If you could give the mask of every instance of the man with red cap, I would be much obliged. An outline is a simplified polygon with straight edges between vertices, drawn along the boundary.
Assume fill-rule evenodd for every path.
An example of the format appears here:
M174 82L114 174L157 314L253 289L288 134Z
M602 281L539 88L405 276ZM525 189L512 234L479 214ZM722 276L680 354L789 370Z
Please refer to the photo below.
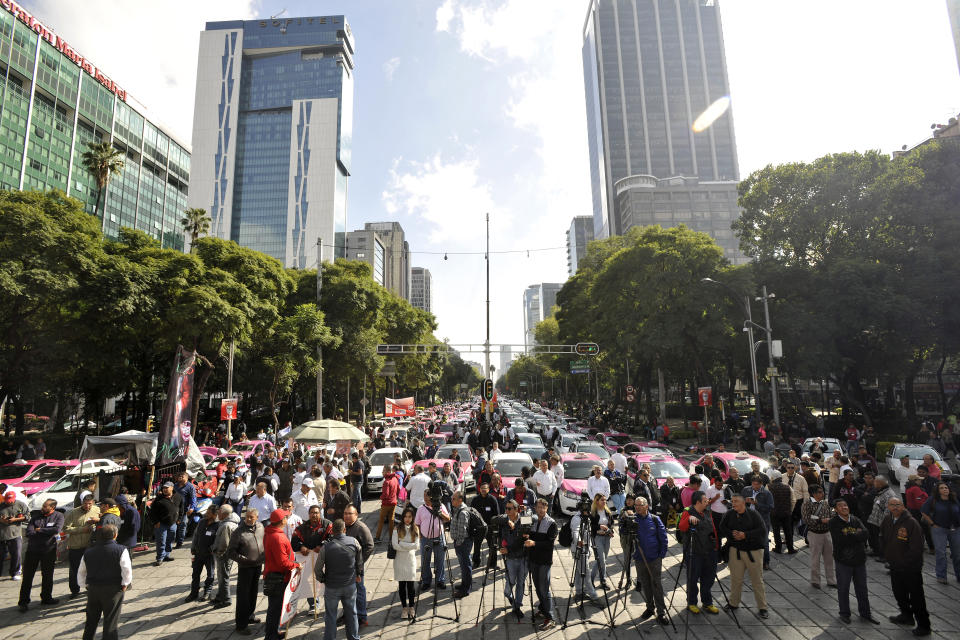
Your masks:
M0 506L0 574L2 574L2 567L5 556L10 555L10 577L18 581L21 577L22 523L26 521L29 511L25 503L17 499L17 494L11 490L3 494L3 502Z
M265 528L263 541L265 562L264 571L264 591L268 598L265 634L266 640L279 640L279 625L285 589L290 580L292 570L303 566L296 562L290 541L285 532L288 515L287 511L276 509L269 515L269 523Z

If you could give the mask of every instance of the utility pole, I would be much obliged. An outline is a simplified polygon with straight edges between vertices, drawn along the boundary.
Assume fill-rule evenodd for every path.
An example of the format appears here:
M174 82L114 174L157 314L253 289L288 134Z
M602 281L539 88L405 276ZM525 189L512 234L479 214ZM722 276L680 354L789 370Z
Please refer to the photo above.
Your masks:
M316 419L319 420L323 419L322 402L323 372L323 366L322 347L318 345L317 349L318 361L317 382L316 380L317 394L317 406ZM322 237L317 237L317 253L318 257L316 287L316 301L318 310L320 309L322 284Z
M228 399L233 400L233 374L234 366L235 344L235 340L231 339L229 350L228 363L227 396ZM227 430L226 434L228 442L233 442L232 429L232 420L228 417L227 424Z
M772 332L770 321L768 299L769 301L766 285L764 285L762 290L765 318L765 327L767 340L769 368L774 369L774 364ZM779 426L779 414L778 401L777 376L770 375L770 380L774 423Z
M486 249L485 253L486 269L486 340L484 346L485 361L484 378L490 378L490 265L489 242L490 238L489 229L489 213L486 213ZM488 424L491 419L491 401L485 401L485 417Z
M750 361L752 381L752 390L754 397L758 417L760 414L760 405L756 356L753 328L752 311L752 307L749 295L744 295L744 301L747 320L746 329L748 334L750 349Z

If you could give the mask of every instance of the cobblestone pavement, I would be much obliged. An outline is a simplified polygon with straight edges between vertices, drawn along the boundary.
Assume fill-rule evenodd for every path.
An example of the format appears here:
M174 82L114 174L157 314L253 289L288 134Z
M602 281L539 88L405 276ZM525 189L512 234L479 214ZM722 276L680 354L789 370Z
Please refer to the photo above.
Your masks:
M664 561L664 586L668 601L673 594L672 618L676 628L658 626L654 620L638 621L645 605L640 594L626 588L618 590L622 574L619 541L614 538L608 564L613 590L607 592L611 603L618 600L613 636L624 639L641 634L683 637L689 620L689 638L723 638L747 634L753 640L772 638L779 640L849 638L911 638L910 630L887 622L887 616L898 613L883 563L868 559L868 586L873 613L883 623L878 627L860 621L855 614L849 626L837 619L836 590L809 587L809 555L801 540L797 555L772 555L772 569L764 573L770 616L766 621L757 618L748 578L737 619L743 631L729 615L689 615L683 608L685 599L683 582L674 590L681 550L671 533L671 556ZM587 603L583 614L592 624L584 624L575 606L569 608L569 625L538 633L531 624L529 595L525 596L523 621L503 610L503 571L497 573L495 586L492 573L481 601L482 568L474 573L475 591L459 603L460 622L444 619L455 615L451 589L440 591L436 611L433 617L434 591L422 594L416 622L401 620L399 598L384 544L379 544L365 571L369 602L369 625L361 630L361 637L380 640L478 638L493 640L522 638L590 639L609 637L610 630L602 626L608 613ZM174 552L176 561L154 568L152 550L134 555L134 588L126 594L120 625L120 638L174 640L233 638L233 608L213 610L208 603L184 603L191 582L188 546ZM83 629L85 597L67 600L67 565L59 562L55 571L54 597L61 599L58 605L39 606L39 574L36 579L30 611L21 614L16 607L20 584L7 577L0 579L0 638L80 638ZM935 583L932 554L926 556L924 574L926 594L935 639L960 638L960 585L952 580L947 586ZM560 617L564 618L573 562L568 550L557 547L551 585ZM323 616L315 622L304 604L289 628L288 638L322 638ZM375 517L376 501L366 501L363 519L369 525ZM256 614L265 619L266 598L261 593ZM718 607L726 601L717 584L712 590ZM453 576L460 575L452 548L449 555ZM729 589L729 575L724 568L719 574L725 589ZM263 625L254 626L255 635L263 637ZM852 610L856 612L855 598L851 592ZM346 637L341 627L337 638Z

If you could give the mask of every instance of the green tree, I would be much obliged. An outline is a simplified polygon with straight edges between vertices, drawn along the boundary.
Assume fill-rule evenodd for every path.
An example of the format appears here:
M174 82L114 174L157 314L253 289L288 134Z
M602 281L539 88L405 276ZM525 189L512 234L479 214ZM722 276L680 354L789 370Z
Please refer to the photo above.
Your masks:
M211 220L209 214L205 209L197 208L187 208L181 220L181 224L185 233L190 237L191 253L199 237L209 233L211 226Z
M105 199L110 178L114 175L120 175L124 165L123 152L114 148L110 142L106 141L97 143L87 142L87 150L82 153L82 162L84 166L94 179L98 189L95 212L105 221L106 217L105 210Z

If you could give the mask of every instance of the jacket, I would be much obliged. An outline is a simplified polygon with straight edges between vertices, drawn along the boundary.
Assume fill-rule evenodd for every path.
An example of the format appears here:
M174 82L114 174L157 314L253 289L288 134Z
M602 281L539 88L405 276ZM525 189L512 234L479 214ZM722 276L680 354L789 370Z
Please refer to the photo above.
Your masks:
M394 580L398 582L404 581L411 582L419 578L418 573L417 552L419 548L419 540L412 540L412 533L407 532L404 539L399 539L398 532L404 525L398 525L394 529L391 540L392 547L397 551L394 561ZM411 525L411 529L415 528Z
M762 550L766 546L767 538L767 529L760 515L754 510L746 509L743 514L737 513L734 509L730 509L723 516L720 522L720 535L727 539L728 545L733 549L744 551ZM742 531L746 537L742 540L735 540L732 535L733 531Z
M653 511L659 507L661 499L661 495L657 485L656 481L652 480L644 482L638 473L633 486L633 492L636 497L646 497L650 510Z
M291 544L292 548L295 552L306 553L320 547L332 533L332 522L321 517L319 522L315 528L310 521L306 521L297 527L291 538ZM305 547L307 551L302 551Z
M537 519L533 525L528 539L535 541L535 546L528 550L528 557L531 564L552 566L553 556L553 551L558 533L558 528L555 521L548 515L541 519Z
M931 518L936 526L948 529L960 527L960 501L941 500L937 497L929 497L921 507L921 512Z
M177 504L171 499L161 495L155 498L150 507L150 519L155 523L165 527L169 527L176 523L179 516L179 512Z
M519 519L513 523L515 527L511 528L508 523L510 521L506 517L500 527L500 537L499 546L507 550L507 557L512 559L523 557L524 551L523 544L525 541L520 534L520 526Z
M218 533L219 523L217 520L209 523L205 516L199 522L195 528L191 544L191 554L201 559L205 559L214 553L212 549Z
M251 526L241 522L231 536L227 551L228 557L236 562L241 568L259 567L264 561L264 528L260 521Z
M345 508L352 503L350 498L346 492L340 490L331 496L329 492L325 495L323 503L324 513L324 517L331 520L342 519Z
M866 562L865 544L869 537L869 533L858 517L852 515L845 521L838 515L834 515L831 519L829 525L833 548L833 555L836 562L852 567L863 566Z
M832 510L826 500L819 501L815 501L811 498L807 498L804 502L801 508L801 516L809 531L815 533L829 533L829 523L822 523L823 518L831 518L832 514Z
M769 488L773 498L774 506L771 516L782 517L787 517L792 513L793 507L793 493L790 487L783 482L781 478L771 483Z
M360 544L363 560L365 563L374 551L374 542L372 534L366 524L358 519L353 525L346 527L345 535L354 538Z
M664 558L667 554L668 544L666 529L660 518L649 512L646 516L636 515L637 530L634 537L635 545L633 552L639 566L652 560Z
M384 475L382 487L381 500L381 505L395 505L398 503L399 493L399 483L396 474L392 472Z
M745 498L755 498L756 503L749 506L761 516L761 518L769 530L770 526L770 516L774 508L774 499L772 494L769 489L762 485L755 497L752 486L747 486L741 491L741 495Z
M98 519L100 515L99 506L93 505L89 511L85 512L79 507L73 509L65 516L63 528L63 532L68 535L67 544L67 549L84 549L89 546L91 535L95 529L96 524L85 524L90 518Z
M140 513L135 506L129 504L128 500L124 494L119 494L116 498L117 503L121 510L121 515L122 523L118 530L117 543L123 546L130 548L136 546L137 538L141 525L141 518Z
M340 588L349 586L355 583L357 578L363 576L363 567L362 552L359 544L354 538L340 534L333 536L320 548L315 568L315 577L321 582L332 588Z
M880 523L880 539L885 558L893 571L912 572L920 572L923 568L924 549L925 541L924 534L918 522L905 510L895 523L889 511Z
M885 516L889 513L887 509L889 500L898 496L888 486L882 492L878 493L874 499L871 512L868 518L868 523L879 527Z
M678 524L678 529L682 532L687 534L690 541L690 552L695 555L708 555L717 551L718 547L718 536L710 510L705 510L702 515L696 512L695 508L691 506L684 510ZM692 526L689 520L690 516L697 517L699 521L697 525Z
M220 521L216 536L211 549L214 554L221 557L225 555L233 533L237 528L240 523L240 518L236 513L232 513L225 519Z
M41 512L34 517L29 518L26 531L27 545L27 550L38 553L55 552L59 538L59 534L63 528L64 522L64 514L58 511L54 511L45 517Z
M271 525L265 528L263 539L264 561L264 576L269 573L280 573L284 575L284 582L289 581L291 571L296 565L290 542L280 525Z

